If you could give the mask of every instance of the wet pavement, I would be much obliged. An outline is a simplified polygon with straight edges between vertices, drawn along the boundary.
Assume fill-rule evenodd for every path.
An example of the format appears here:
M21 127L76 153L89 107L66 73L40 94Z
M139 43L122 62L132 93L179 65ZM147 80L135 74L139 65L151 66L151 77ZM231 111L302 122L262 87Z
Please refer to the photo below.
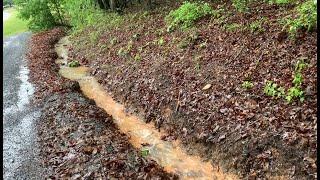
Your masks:
M39 162L37 160L37 156L39 149L37 149L35 124L37 119L40 115L40 111L34 108L30 104L30 100L34 91L34 87L28 81L28 77L29 71L27 67L27 63L24 57L27 50L27 41L31 38L31 33L23 33L18 35L9 37L3 40L3 129L3 179L41 179L41 170Z

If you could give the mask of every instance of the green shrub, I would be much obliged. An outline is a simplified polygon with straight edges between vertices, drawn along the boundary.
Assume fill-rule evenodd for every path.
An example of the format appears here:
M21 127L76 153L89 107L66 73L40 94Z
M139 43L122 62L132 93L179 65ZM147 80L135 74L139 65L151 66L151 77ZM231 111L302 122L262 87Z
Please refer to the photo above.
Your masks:
M197 3L185 2L177 9L172 11L167 15L165 19L167 23L168 26L167 31L171 31L175 29L176 27L180 27L183 29L189 28L189 27L193 26L196 21L203 17L211 14L212 12L212 8L206 3Z
M317 4L312 0L308 0L296 8L297 14L298 12L298 17L294 19L290 18L288 18L284 28L288 28L288 30L290 37L295 37L299 29L310 31L317 29Z
M55 26L60 24L60 25L64 24L62 1L50 0L15 0L14 3L18 6L19 16L21 19L28 20L28 28L33 31L38 31L52 28Z
M249 10L248 6L250 2L250 0L232 0L232 4L236 9L237 11L242 12L240 13L247 12Z

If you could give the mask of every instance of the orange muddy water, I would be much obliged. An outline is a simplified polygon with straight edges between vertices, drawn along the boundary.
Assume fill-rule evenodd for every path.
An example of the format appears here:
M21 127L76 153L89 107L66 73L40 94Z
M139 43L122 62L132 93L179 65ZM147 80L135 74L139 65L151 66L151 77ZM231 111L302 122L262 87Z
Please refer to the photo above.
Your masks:
M126 113L124 106L116 102L102 87L93 76L90 76L88 72L89 68L81 66L75 68L67 67L67 47L70 43L67 37L63 37L56 45L56 51L60 58L55 62L61 65L59 73L64 77L79 82L83 94L96 102L97 106L104 109L108 114L112 116L119 129L130 137L130 143L137 148L148 152L147 157L154 160L167 171L179 175L180 179L239 179L236 175L222 172L218 167L214 167L208 162L204 162L200 157L189 155L183 150L180 142L178 141L169 142L161 140L161 136L165 135L164 133L157 130L152 123L147 124L137 116ZM142 144L148 144L148 146L142 146Z

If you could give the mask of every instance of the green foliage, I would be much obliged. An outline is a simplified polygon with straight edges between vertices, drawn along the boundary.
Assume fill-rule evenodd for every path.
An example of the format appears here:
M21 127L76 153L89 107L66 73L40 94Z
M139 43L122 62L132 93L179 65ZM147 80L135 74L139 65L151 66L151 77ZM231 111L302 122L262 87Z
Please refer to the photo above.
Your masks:
M148 149L142 149L141 152L141 156L143 157L147 157L149 154L150 153Z
M288 30L290 37L295 37L299 29L303 29L309 31L315 30L317 27L317 4L312 0L307 0L307 1L298 6L296 9L298 16L297 18L291 19L293 18L288 18L284 27L284 28L288 28Z
M278 85L272 81L267 81L267 82L264 89L264 93L268 96L277 97L275 98L283 97L285 93L284 91L286 90L282 87L278 87Z
M269 0L269 4L270 4L285 5L290 4L294 2L294 0Z
M289 88L287 92L287 94L285 94L285 89L282 87L278 87L276 86L278 85L271 81L267 81L266 85L264 89L264 93L268 96L277 97L283 97L288 101L286 102L291 103L294 99L299 98L301 102L304 100L304 92L301 88L302 82L303 82L302 73L301 74L302 70L308 65L302 60L304 59L299 59L301 60L298 60L295 66L295 70L292 83L293 83L293 87Z
M167 31L171 31L178 27L185 29L190 27L193 26L196 21L203 17L211 14L212 12L212 8L206 3L197 3L185 2L177 9L172 11L167 15L165 19L167 23L168 26Z
M238 11L242 13L246 12L250 9L248 7L250 0L232 0L232 4L236 9Z
M12 6L13 4L13 0L3 0L3 5L6 6Z
M301 72L305 67L306 69L307 65L304 61L305 58L300 58L297 62L295 66L295 72Z
M304 61L304 59L299 59L296 64L295 67L295 71L293 76L293 80L292 82L294 86L289 89L287 93L286 99L290 104L295 98L299 98L301 102L304 100L304 93L302 89L301 88L302 82L303 84L302 70L307 67L307 65Z
M74 60L69 63L68 64L69 67L76 67L80 66L80 63L78 61Z
M62 15L63 15L62 1L54 0L15 0L14 3L18 6L19 14L20 12L19 17L29 22L28 26L30 30L36 31L48 29L60 24L64 24Z
M291 87L288 91L286 98L287 102L291 103L293 99L298 98L299 98L301 102L304 101L304 93L300 88L300 87L293 86L295 87Z
M241 86L245 89L250 89L254 86L252 82L250 81L244 81Z

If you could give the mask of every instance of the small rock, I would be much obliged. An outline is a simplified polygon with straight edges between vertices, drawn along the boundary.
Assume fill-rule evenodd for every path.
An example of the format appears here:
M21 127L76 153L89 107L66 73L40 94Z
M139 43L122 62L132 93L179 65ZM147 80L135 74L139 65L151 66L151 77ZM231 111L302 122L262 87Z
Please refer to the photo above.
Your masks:
M219 142L225 139L226 137L225 133L224 135L222 135L218 138L218 142Z
M307 86L306 91L305 89L305 93L307 96L311 96L313 94L312 91L312 87L311 86Z
M202 89L202 90L206 90L210 88L211 88L212 85L210 84L205 85Z
M220 112L224 114L229 110L226 108L222 108L224 109L220 109Z

